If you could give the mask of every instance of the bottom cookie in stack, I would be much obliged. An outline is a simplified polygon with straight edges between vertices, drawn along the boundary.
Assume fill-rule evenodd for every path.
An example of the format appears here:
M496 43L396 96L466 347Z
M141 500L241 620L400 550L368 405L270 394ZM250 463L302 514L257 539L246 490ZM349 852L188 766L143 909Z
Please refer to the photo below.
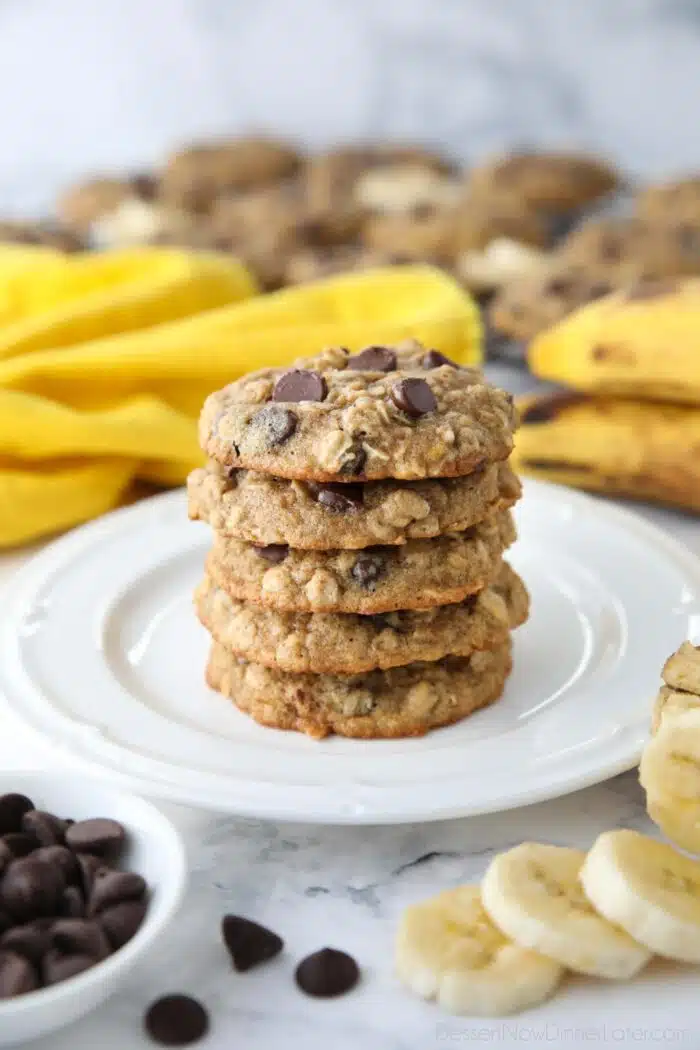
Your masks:
M207 578L196 592L196 612L215 639L207 670L207 684L232 699L238 707L266 726L302 731L317 739L332 733L351 737L368 738L415 736L459 720L500 698L511 667L510 631L525 621L529 611L528 593L517 574L504 562L490 586L461 602L427 610L406 610L378 615L284 613L237 603Z

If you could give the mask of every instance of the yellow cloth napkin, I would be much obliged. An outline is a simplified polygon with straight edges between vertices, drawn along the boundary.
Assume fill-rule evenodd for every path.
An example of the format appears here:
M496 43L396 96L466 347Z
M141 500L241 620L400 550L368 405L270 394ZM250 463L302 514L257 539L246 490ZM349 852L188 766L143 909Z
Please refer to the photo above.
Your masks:
M227 257L157 249L78 256L0 246L0 547L17 544L88 519L117 505L137 479L164 485L181 484L189 470L203 460L196 439L196 419L206 394L252 369L283 363L335 343L356 350L369 343L397 341L412 335L464 364L480 362L481 334L478 311L470 297L448 276L428 266L404 267L353 274L260 297L244 267Z

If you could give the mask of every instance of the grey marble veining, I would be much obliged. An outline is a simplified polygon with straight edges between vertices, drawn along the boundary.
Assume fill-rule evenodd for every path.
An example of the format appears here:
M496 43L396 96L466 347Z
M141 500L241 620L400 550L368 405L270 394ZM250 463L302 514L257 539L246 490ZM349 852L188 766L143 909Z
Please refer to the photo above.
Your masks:
M577 146L606 152L633 176L656 177L700 166L700 144L696 132L700 58L700 4L687 0L411 0L213 0L0 0L0 136L0 209L24 214L48 209L58 187L98 169L121 170L156 163L171 146L190 139L255 128L278 132L317 148L343 139L378 136L414 138L438 144L462 159L478 158L490 150L512 145Z

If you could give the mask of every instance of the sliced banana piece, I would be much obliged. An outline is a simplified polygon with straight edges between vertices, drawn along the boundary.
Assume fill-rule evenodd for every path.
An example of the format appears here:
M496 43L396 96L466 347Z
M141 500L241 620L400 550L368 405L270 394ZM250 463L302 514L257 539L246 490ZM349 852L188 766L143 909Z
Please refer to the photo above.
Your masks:
M674 718L681 713L691 710L700 711L700 697L692 693L681 691L665 686L660 689L653 706L651 728L652 734L656 734L665 718Z
M559 964L537 953L514 944L494 925L484 909L478 886L462 886L407 908L400 921L396 944L396 971L403 984L420 997L436 1001L441 1007L455 1014L496 1017L515 1013L541 1003L553 994L564 972Z
M671 959L700 964L700 864L676 851L673 847L631 830L618 830L601 834L589 852L581 872L582 883L588 896L607 919L621 926L633 937L652 951Z
M577 972L606 978L625 979L637 973L650 958L650 951L598 914L583 891L578 877L586 854L576 849L542 844L525 843L495 857L484 876L482 891L484 906L495 923L518 944L540 952Z
M659 796L647 794L647 810L650 817L669 840L690 853L700 854L700 802L678 799L666 794Z
M685 640L678 650L667 659L662 672L662 676L665 683L675 689L692 693L700 694L700 648Z
M639 769L639 779L648 794L657 797L670 796L683 799L700 801L700 709L681 712L673 717L662 717L658 732L649 741L643 751Z

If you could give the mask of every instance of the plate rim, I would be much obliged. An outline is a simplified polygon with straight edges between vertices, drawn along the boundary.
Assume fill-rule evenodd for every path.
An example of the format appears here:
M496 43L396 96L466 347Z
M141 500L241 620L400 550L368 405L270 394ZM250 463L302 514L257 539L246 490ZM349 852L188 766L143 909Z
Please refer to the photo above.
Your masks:
M345 810L332 806L307 805L300 813L295 801L286 804L252 796L250 790L223 799L205 787L198 791L154 775L153 779L86 756L76 743L64 735L59 739L51 738L48 727L41 728L18 686L15 690L0 661L0 698L10 712L62 761L79 764L82 768L106 781L122 785L145 796L188 806L248 818L336 825L396 825L406 823L423 823L500 812L563 796L608 779L637 765L642 744L637 741L621 742L610 757L595 761L595 753L578 773L555 779L553 783L512 789L506 797L495 795L490 803L481 802L472 807L464 797L430 812L407 803L400 809ZM16 620L12 613L49 572L68 564L80 551L134 522L157 513L158 508L183 502L184 490L180 488L114 511L56 538L14 572L1 590L12 612L0 625L0 656L11 641ZM689 574L700 593L700 559L681 541L627 507L560 485L528 477L524 481L524 494L537 491L543 499L566 500L652 544ZM249 789L256 783L269 789L270 781L238 780ZM324 787L305 785L307 790L318 795Z

